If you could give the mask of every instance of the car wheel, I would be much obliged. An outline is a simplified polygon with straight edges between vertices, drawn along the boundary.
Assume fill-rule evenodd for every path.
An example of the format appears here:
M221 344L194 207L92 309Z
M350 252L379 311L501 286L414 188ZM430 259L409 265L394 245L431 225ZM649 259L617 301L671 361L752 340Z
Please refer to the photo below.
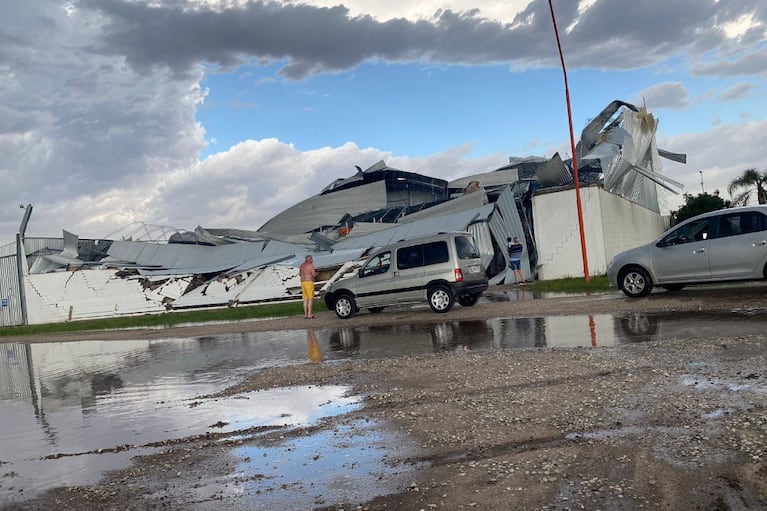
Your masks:
M333 307L337 316L342 319L347 319L352 317L357 311L357 306L354 299L350 294L345 293L338 296L336 299Z
M685 287L685 285L683 284L669 284L671 285L666 285L660 286L664 289L670 292L674 292L679 291Z
M381 312L383 311L385 307L381 306L376 306L378 307L370 307L368 310L372 313L376 314Z
M453 307L455 299L451 289L448 287L441 284L430 289L428 293L428 299L430 307L434 312L441 313L446 313Z
M633 267L624 269L620 272L618 281L619 287L628 297L635 298L647 296L651 292L653 285L648 273L644 269L637 267Z
M477 303L479 297L480 296L475 294L473 295L465 295L458 298L458 302L464 307L468 307L472 306Z
M658 319L657 317L641 313L635 313L624 316L621 320L621 325L623 332L627 338L636 341L643 340L647 340L656 335L658 328Z

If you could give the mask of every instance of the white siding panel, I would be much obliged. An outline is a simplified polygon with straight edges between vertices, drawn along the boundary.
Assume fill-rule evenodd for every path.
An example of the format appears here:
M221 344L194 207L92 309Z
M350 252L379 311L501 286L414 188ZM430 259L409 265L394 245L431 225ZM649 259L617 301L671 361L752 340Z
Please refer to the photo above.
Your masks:
M607 263L618 252L649 241L663 232L667 220L659 214L604 190L597 186L581 187L581 197L588 263L590 275L606 274ZM560 191L535 195L533 199L533 212L536 242L539 253L539 278L543 280L583 276L583 263L575 193L574 188Z
M287 298L297 296L289 291L291 289L300 288L300 279L297 267L285 266L266 267L259 273L255 275L250 284L245 287L237 296L237 300L241 303Z
M26 276L26 284L29 324L111 317L147 313L161 312L165 310L161 302L148 299L140 282L116 277L114 270L85 270L87 271L59 272Z

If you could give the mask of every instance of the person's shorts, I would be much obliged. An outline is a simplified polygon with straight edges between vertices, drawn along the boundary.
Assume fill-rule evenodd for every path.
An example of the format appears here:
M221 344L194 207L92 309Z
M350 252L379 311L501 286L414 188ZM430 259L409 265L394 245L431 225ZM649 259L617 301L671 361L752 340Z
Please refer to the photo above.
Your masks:
M509 268L512 270L521 270L521 260L510 260L509 263Z
M302 281L301 284L302 295L302 299L312 299L314 296L314 281Z

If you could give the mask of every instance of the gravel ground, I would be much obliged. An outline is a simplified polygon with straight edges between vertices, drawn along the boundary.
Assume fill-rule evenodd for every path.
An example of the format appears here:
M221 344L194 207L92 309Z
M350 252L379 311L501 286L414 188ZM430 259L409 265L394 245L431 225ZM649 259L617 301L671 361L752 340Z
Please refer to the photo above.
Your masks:
M199 481L229 475L238 461L231 456L231 447L250 442L269 442L270 435L308 435L318 429L355 425L361 419L390 425L420 446L406 454L408 464L419 467L399 493L376 497L366 502L338 502L332 494L317 502L316 509L413 510L447 509L550 510L767 510L767 335L678 340L674 339L601 348L465 351L383 360L300 365L261 371L222 394L233 396L248 391L294 385L345 384L364 397L364 408L301 431L259 430L165 441L159 454L135 458L134 467L108 476L98 486L56 489L27 502L1 509L248 509L240 498L223 491L201 496ZM639 300L627 300L615 294L479 304L470 308L457 307L447 315L450 320L594 313L619 315L639 312L726 311L741 315L767 315L764 300L767 284L687 289L678 293L658 293ZM171 330L174 337L236 331L318 327L442 321L447 317L424 311L363 314L343 323L328 312L311 321L295 318Z

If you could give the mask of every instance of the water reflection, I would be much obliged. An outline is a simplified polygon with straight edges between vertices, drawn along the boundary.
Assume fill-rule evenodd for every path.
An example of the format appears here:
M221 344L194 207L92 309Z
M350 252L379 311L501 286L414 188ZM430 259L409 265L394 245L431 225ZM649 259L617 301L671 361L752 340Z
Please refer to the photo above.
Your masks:
M317 337L316 332L313 329L307 330L307 335L308 357L311 362L318 363L323 361L323 357L322 353Z
M425 325L403 324L322 330L248 333L167 340L100 341L28 344L14 343L0 344L0 426L4 434L0 447L0 465L5 473L15 473L15 478L0 478L0 501L18 497L18 488L26 489L25 494L55 484L85 484L107 470L127 465L132 452L103 456L77 456L40 462L40 458L55 453L77 453L125 444L139 445L206 432L215 422L227 422L231 428L265 424L288 417L311 421L320 400L330 401L341 407L331 413L342 413L351 402L344 396L348 389L337 387L317 394L307 389L284 389L240 399L195 400L196 396L211 394L241 381L245 375L266 367L354 358L384 358L450 350L518 349L613 346L632 342L659 341L669 338L699 338L711 335L738 336L763 333L767 320L766 314L664 314L590 315L457 321Z
M686 339L703 338L717 336L730 337L762 333L767 325L767 315L762 313L755 314L750 309L745 311L696 313L694 312L649 314L645 313L630 313L616 319L616 331L627 340L634 341L648 341L678 338Z
M52 486L86 484L97 481L104 471L127 467L136 450L112 454L84 454L99 449L108 450L121 445L137 446L204 433L216 425L215 432L233 431L259 425L291 425L349 411L356 400L346 396L349 389L344 387L299 387L239 395L237 399L198 400L197 396L214 393L240 381L245 374L263 367L307 361L307 357L321 357L320 343L315 334L297 340L295 331L289 335L271 332L257 337L239 335L158 341L83 342L26 344L0 344L0 426L4 434L0 449L1 473L14 475L0 478L0 503L33 496L36 492ZM41 458L58 454L75 455L46 460Z

